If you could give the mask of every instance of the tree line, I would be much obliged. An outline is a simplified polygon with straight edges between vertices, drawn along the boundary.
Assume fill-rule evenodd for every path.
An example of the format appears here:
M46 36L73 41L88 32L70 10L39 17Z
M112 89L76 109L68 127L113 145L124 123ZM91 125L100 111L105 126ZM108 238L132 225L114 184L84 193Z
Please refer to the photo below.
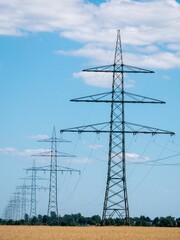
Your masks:
M4 219L0 219L0 225L38 225L57 226L101 226L102 220L101 222L101 218L99 215L95 215L91 217L85 217L83 216L79 213L70 215L66 214L62 217L57 215L53 212L52 211L50 216L44 215L38 215L36 218L35 216L31 218L26 213L24 219L18 220L14 220L10 219L6 220ZM171 216L163 217L157 217L152 220L149 217L141 216L139 217L130 218L130 225L133 226L142 226L171 227L180 227L180 218L175 218ZM123 220L125 219L114 218L116 219L109 219L107 220L105 225L118 226L123 226L125 221Z

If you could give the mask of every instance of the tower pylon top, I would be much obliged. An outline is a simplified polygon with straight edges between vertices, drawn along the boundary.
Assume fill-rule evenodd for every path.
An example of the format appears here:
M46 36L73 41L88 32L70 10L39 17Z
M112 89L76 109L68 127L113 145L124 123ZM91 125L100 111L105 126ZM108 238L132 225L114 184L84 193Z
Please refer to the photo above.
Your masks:
M118 30L117 33L117 37L115 50L114 61L114 65L118 65L122 66L123 64L123 57L122 50L121 37L120 30Z

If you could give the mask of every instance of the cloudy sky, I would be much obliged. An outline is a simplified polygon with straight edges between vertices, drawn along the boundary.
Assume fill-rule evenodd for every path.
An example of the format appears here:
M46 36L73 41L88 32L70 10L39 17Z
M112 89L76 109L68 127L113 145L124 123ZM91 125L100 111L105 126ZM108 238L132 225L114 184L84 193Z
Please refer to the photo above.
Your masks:
M125 75L125 86L127 91L166 101L166 105L154 106L127 106L125 110L128 121L173 131L177 134L172 138L168 136L127 136L126 156L127 160L127 180L131 216L147 215L151 217L172 215L180 218L179 202L180 194L179 181L180 127L179 92L180 82L179 78L180 62L180 1L170 0L88 0L68 0L64 1L52 0L0 0L0 105L1 115L0 138L0 187L2 195L0 203L1 214L15 191L16 186L22 185L22 178L26 176L24 169L31 166L33 161L31 154L46 151L50 146L36 140L50 136L55 125L57 134L60 138L59 129L108 121L110 112L109 106L100 104L69 103L69 99L109 91L111 86L112 76L108 74L81 73L81 69L113 63L117 30L120 29L122 42L124 63L153 70L155 74ZM71 176L59 174L58 179L59 183L58 190L59 210L61 214L80 212L85 215L101 214L105 188L107 166L108 136L100 136L84 134L80 137L76 134L64 133L63 137L73 142L59 145L60 151L77 155L72 159L59 159L59 165L68 166L81 170L81 176L75 174ZM39 212L45 214L47 210L47 193L41 192L39 196ZM49 159L38 158L35 163L39 166L48 165ZM49 185L45 180L44 185Z

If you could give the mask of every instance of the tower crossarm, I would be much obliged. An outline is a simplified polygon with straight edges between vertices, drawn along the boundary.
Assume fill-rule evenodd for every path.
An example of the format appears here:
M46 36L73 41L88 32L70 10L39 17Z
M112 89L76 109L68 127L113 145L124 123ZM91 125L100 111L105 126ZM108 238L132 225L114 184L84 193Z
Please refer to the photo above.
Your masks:
M112 103L112 101L115 103L122 103L122 100L118 98L112 100L112 92L106 92L104 93L103 93L92 95L87 96L73 99L70 100L73 102L90 102L107 103ZM123 100L123 103L142 103L142 104L146 103L155 104L165 104L165 102L157 99L151 98L144 96L140 96L142 95L135 94L128 92L124 92L124 95L128 98ZM116 91L116 94L118 94L118 91ZM119 93L120 94L121 94L120 90Z
M54 156L59 157L77 157L74 155L68 154L63 152L55 151L57 152L48 151L47 149L47 151L36 154L31 155L31 156L35 156L38 157L36 156L41 157L39 156L46 157L56 157Z
M160 134L167 134L172 136L176 134L175 133L171 131L161 129L148 126L138 124L127 122L125 122L125 125L127 129L128 129L130 130L125 130L125 133L133 133L135 135L140 133L145 134L153 134L151 135Z
M79 134L85 132L94 132L98 134L101 133L107 133L109 132L108 128L109 124L109 122L103 122L105 123L100 123L88 125L75 127L71 128L64 129L60 130L60 133L67 132L78 132Z
M60 131L61 133L66 132L78 132L79 134L82 133L98 133L96 134L105 133L111 133L109 132L116 133L131 133L135 135L138 134L142 133L143 134L153 134L151 135L160 134L164 134L175 135L175 133L173 132L161 129L143 125L127 122L124 123L126 128L127 129L123 130L119 128L118 127L112 130L108 128L110 122L104 122L106 123L101 123L88 125L76 127L72 128L64 129ZM118 126L121 123L118 121L114 121L112 122Z
M57 169L53 170L57 172L63 172L61 173L66 172L70 172L70 174L73 172L78 172L79 174L81 173L80 170L78 170L71 168L61 166L57 165ZM51 167L49 164L48 166L36 167L35 170L38 171L48 172L51 171ZM31 168L24 169L28 172L29 171L32 171L32 168Z
M40 186L36 186L35 189L38 190L48 190L50 188L42 186L38 185Z
M116 64L107 65L96 67L85 69L81 71L86 72L110 72L114 73L112 72L121 73L153 73L155 72L147 69L146 69L133 66L122 64L124 63L119 64L115 63Z
M165 104L165 102L160 100L144 96L128 92L124 91L124 95L132 99L133 100L126 101L125 99L124 103L143 103L158 104Z
M56 138L47 138L38 140L37 142L49 142L47 143L51 142L55 141L53 142L59 142L70 143L71 141L63 139L64 138L58 138L54 137Z

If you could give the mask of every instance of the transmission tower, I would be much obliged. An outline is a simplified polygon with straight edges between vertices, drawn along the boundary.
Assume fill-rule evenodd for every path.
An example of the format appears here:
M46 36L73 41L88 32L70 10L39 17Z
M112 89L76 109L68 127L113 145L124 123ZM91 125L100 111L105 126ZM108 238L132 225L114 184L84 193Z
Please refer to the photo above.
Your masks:
M15 217L14 218L15 220L19 220L20 218L20 201L21 203L20 195L20 191L16 190L14 194L15 209L15 214L14 215Z
M24 179L23 185L18 186L17 185L16 190L20 191L21 196L20 201L21 199L20 203L21 201L21 219L24 219L25 215L27 212L27 201L28 203L27 195L29 194L28 191L30 186L26 185L25 181Z
M30 218L35 217L33 216L37 216L37 212L36 211L37 207L35 206L37 206L36 195L36 190L46 190L47 188L43 186L38 186L37 183L37 179L38 181L41 180L46 180L48 179L38 177L37 174L38 169L35 165L35 161L34 159L32 168L29 168L25 169L28 174L28 171L31 171L32 173L30 177L24 178L27 179L31 180L31 186L30 184L29 188L31 191L30 209Z
M20 195L21 197L21 193L20 191L16 189L15 193L13 193L13 197L11 197L9 201L4 210L4 219L8 220L12 219L13 220L19 220L20 218L20 207L21 199Z
M15 199L14 197L11 197L8 203L5 208L4 215L6 220L15 220L15 216L16 212L15 213L16 208L16 204Z
M142 96L124 91L124 73L155 73L149 70L132 66L126 65L123 62L123 58L120 33L120 30L118 30L113 64L82 70L88 72L112 73L112 90L109 92L73 99L70 101L81 102L111 103L110 121L106 122L71 128L61 130L61 132L76 132L80 133L84 132L109 133L108 167L106 187L103 209L102 220L102 224L105 225L107 220L114 217L121 218L125 224L129 224L129 210L127 190L126 176L125 136L127 133L136 134L140 133L147 134L167 134L174 135L174 133L172 132L160 129L127 122L125 120L125 103L139 103L143 104L147 103L162 104L166 102L155 99Z
M57 172L62 172L60 173L67 172L71 172L69 173L76 172L80 173L80 171L71 168L59 166L57 165L57 161L58 157L74 157L73 155L69 155L65 153L59 152L57 150L57 143L60 142L70 142L65 140L57 138L56 135L56 131L54 126L53 130L52 137L50 138L39 140L39 142L46 142L51 143L51 151L46 151L46 152L34 155L31 156L51 157L50 158L51 160L50 165L36 168L36 171L42 171L44 172L49 171L50 173L49 193L48 210L47 214L50 216L52 211L53 212L56 213L57 217L58 215L58 209L57 190Z

